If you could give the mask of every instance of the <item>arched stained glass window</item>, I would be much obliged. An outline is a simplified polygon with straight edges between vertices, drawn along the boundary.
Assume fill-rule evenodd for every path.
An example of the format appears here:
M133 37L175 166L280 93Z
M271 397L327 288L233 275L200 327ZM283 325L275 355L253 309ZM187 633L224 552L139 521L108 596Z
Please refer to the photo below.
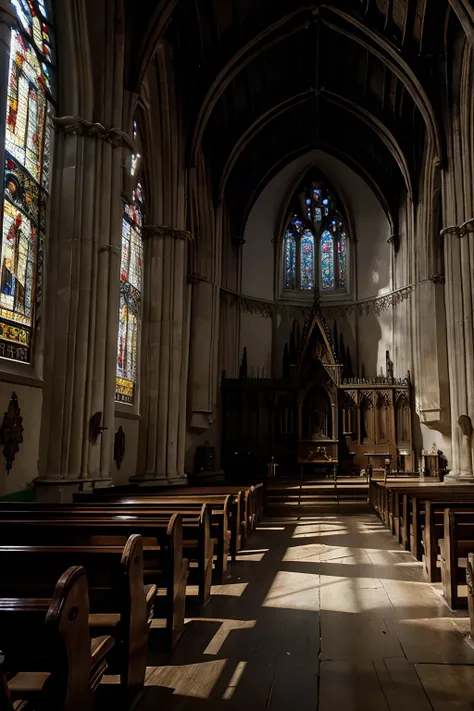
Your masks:
M285 289L296 289L296 240L291 232L287 232L285 239Z
M0 318L0 357L31 363L33 334L42 292L42 249L45 233L45 218L49 180L50 140L47 113L52 97L51 74L53 70L52 55L51 28L45 4L43 0L11 0L19 19L18 29L12 29L6 113L3 216L1 255Z
M301 289L310 290L314 288L314 236L310 230L305 230L300 242L301 265L300 269L301 279Z
M288 291L309 291L317 289L322 293L345 293L348 288L348 242L346 222L338 199L322 178L306 180L298 189L290 207L284 240L284 289Z
M133 195L133 201L125 207L122 225L122 245L120 279L120 300L117 357L116 386L116 400L129 404L134 404L138 365L138 342L140 327L143 259L142 229L143 225L143 187L138 183Z
M334 265L335 267L334 250L334 242L331 234L327 229L321 234L320 247L321 281L320 286L322 290L334 289L335 278Z

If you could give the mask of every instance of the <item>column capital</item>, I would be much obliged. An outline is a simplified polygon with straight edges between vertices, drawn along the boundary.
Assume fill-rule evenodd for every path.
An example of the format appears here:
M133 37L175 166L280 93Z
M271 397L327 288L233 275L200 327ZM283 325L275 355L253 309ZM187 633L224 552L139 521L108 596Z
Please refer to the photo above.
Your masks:
M194 237L189 231L168 226L162 225L144 225L142 233L143 239L163 238L167 237L173 239L178 239L188 241L193 241Z
M121 147L128 148L131 152L135 152L135 143L132 137L122 130L114 127L107 128L100 123L87 120L77 116L70 115L61 117L51 116L56 131L74 135L86 136L91 138L103 140L109 143L114 147Z
M465 237L468 234L474 232L474 218L470 218L459 226L451 226L444 228L440 231L440 236L444 237L448 235L452 235L461 238Z

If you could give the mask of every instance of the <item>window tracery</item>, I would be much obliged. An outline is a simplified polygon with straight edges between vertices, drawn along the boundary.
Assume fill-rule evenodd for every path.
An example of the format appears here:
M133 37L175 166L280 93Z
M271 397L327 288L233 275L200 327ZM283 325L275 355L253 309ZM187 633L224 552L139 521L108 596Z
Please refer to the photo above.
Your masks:
M297 193L291 204L284 235L284 273L283 277L284 290L302 292L318 290L321 294L344 293L348 291L348 230L337 198L322 180L313 180Z
M12 28L6 110L3 211L0 288L0 357L27 363L31 362L34 330L42 294L42 251L45 234L45 220L49 181L50 139L47 112L52 103L52 33L49 14L44 0L11 0L19 20L18 28Z

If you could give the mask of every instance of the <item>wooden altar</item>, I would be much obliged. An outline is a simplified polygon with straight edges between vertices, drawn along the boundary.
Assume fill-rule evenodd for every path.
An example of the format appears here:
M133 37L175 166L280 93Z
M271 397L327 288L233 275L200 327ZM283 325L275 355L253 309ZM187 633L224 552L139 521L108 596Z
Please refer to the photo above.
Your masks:
M265 476L267 464L273 456L278 464L278 476L301 476L301 467L309 473L335 471L347 475L356 475L368 467L368 453L372 458L372 468L375 473L384 469L387 457L393 470L412 471L414 466L412 439L411 394L409 373L404 379L393 378L393 365L387 352L385 374L371 378L346 377L344 364L337 355L328 326L318 304L315 300L310 320L306 324L296 360L280 380L247 378L243 368L240 379L222 379L222 467L231 475L245 470L251 479Z

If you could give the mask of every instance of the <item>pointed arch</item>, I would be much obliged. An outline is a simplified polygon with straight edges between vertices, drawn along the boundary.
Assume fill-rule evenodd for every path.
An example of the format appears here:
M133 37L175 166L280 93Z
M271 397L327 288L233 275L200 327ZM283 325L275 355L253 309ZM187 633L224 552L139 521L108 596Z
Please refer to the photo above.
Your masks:
M348 293L349 239L349 223L345 213L342 201L325 177L313 170L308 173L298 185L289 205L284 223L284 264L283 289L287 292L305 292L318 290L321 294L340 293Z

